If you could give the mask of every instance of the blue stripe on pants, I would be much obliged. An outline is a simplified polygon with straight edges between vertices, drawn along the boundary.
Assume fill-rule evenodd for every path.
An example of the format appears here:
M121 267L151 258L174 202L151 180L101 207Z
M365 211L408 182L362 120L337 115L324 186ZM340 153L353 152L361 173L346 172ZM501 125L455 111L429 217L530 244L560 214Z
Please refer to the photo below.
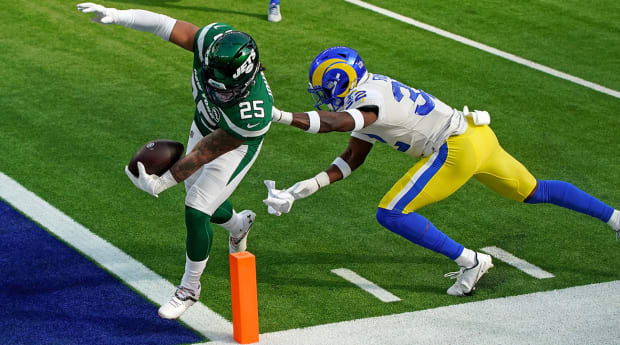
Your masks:
M414 184L406 194L400 198L393 209L402 212L408 204L412 202L424 188L440 169L446 161L448 156L448 146L446 142L435 155L437 155L435 159L431 165L414 183Z

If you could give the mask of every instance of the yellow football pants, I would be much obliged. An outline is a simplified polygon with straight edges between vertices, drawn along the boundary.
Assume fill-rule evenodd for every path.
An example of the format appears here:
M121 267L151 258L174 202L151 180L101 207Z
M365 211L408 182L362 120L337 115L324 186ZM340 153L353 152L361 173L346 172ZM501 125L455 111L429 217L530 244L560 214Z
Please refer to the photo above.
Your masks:
M396 210L405 213L413 212L425 206L444 199L455 192L468 181L472 176L488 187L506 198L521 202L529 196L536 186L537 182L533 175L518 161L505 151L500 145L494 133L489 126L474 126L470 119L468 129L461 135L450 137L440 150L432 155L421 159L400 179L393 186L381 200L379 207Z

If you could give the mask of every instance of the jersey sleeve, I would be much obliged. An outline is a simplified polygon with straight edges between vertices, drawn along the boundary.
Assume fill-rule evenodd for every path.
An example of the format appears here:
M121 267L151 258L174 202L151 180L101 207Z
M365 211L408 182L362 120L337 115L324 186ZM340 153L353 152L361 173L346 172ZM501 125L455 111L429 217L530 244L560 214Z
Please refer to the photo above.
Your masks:
M372 89L358 88L360 89L355 89L350 92L345 99L345 105L344 109L357 109L366 106L373 106L377 107L379 112L378 116L381 117L384 104L383 96L378 92Z

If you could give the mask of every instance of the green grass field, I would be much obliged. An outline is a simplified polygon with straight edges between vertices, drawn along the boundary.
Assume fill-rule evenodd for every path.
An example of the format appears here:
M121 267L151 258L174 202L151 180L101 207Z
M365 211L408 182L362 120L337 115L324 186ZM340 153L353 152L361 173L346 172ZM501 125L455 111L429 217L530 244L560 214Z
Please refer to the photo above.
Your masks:
M440 229L470 249L496 245L554 274L556 278L539 280L501 262L480 282L475 296L461 300L444 294L452 282L442 276L457 267L446 258L417 246L383 228L374 220L376 205L387 190L414 163L410 158L377 144L364 166L348 178L296 203L291 213L281 217L269 216L262 202L267 193L262 180L275 179L281 188L322 171L346 148L348 134L313 135L276 123L267 136L259 159L231 199L237 210L250 208L257 212L257 222L249 237L249 250L256 255L261 333L346 320L413 311L466 302L620 279L620 244L608 226L595 219L553 206L519 204L499 197L473 180L448 199L419 211ZM185 143L194 112L190 81L192 54L154 36L120 27L95 25L75 9L76 2L53 0L41 2L19 0L3 4L0 64L0 171L7 175L176 285L182 274L185 257L184 190L180 185L154 198L134 188L122 171L134 151L148 140L165 137ZM311 111L312 101L306 91L308 67L315 55L329 46L345 45L358 49L371 72L385 74L422 89L456 108L486 109L492 114L492 126L505 149L526 165L537 178L566 180L615 207L620 207L620 100L613 97L500 58L341 1L282 0L283 21L274 25L266 21L267 0L182 0L121 0L99 2L107 7L147 9L200 25L222 20L255 37L278 108L291 111ZM605 0L586 5L579 1L429 1L370 0L374 4L561 71L616 90L620 89L620 2ZM216 228L213 249L203 281L202 302L231 321L226 230ZM385 304L329 271L341 267L349 268L400 297L402 302Z

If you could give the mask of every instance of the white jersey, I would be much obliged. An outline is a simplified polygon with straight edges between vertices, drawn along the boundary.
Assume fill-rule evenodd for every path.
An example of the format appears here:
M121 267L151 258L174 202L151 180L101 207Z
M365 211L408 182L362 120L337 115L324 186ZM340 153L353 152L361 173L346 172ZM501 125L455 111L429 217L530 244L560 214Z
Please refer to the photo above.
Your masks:
M353 109L368 106L378 107L378 119L370 125L358 131L352 133L353 137L373 143L378 140L391 146L416 158L430 155L438 150L445 143L449 136L463 133L467 128L467 122L462 112L452 108L433 96L422 91L407 86L386 76L375 74L369 74L368 80L362 83L346 96L344 109Z

